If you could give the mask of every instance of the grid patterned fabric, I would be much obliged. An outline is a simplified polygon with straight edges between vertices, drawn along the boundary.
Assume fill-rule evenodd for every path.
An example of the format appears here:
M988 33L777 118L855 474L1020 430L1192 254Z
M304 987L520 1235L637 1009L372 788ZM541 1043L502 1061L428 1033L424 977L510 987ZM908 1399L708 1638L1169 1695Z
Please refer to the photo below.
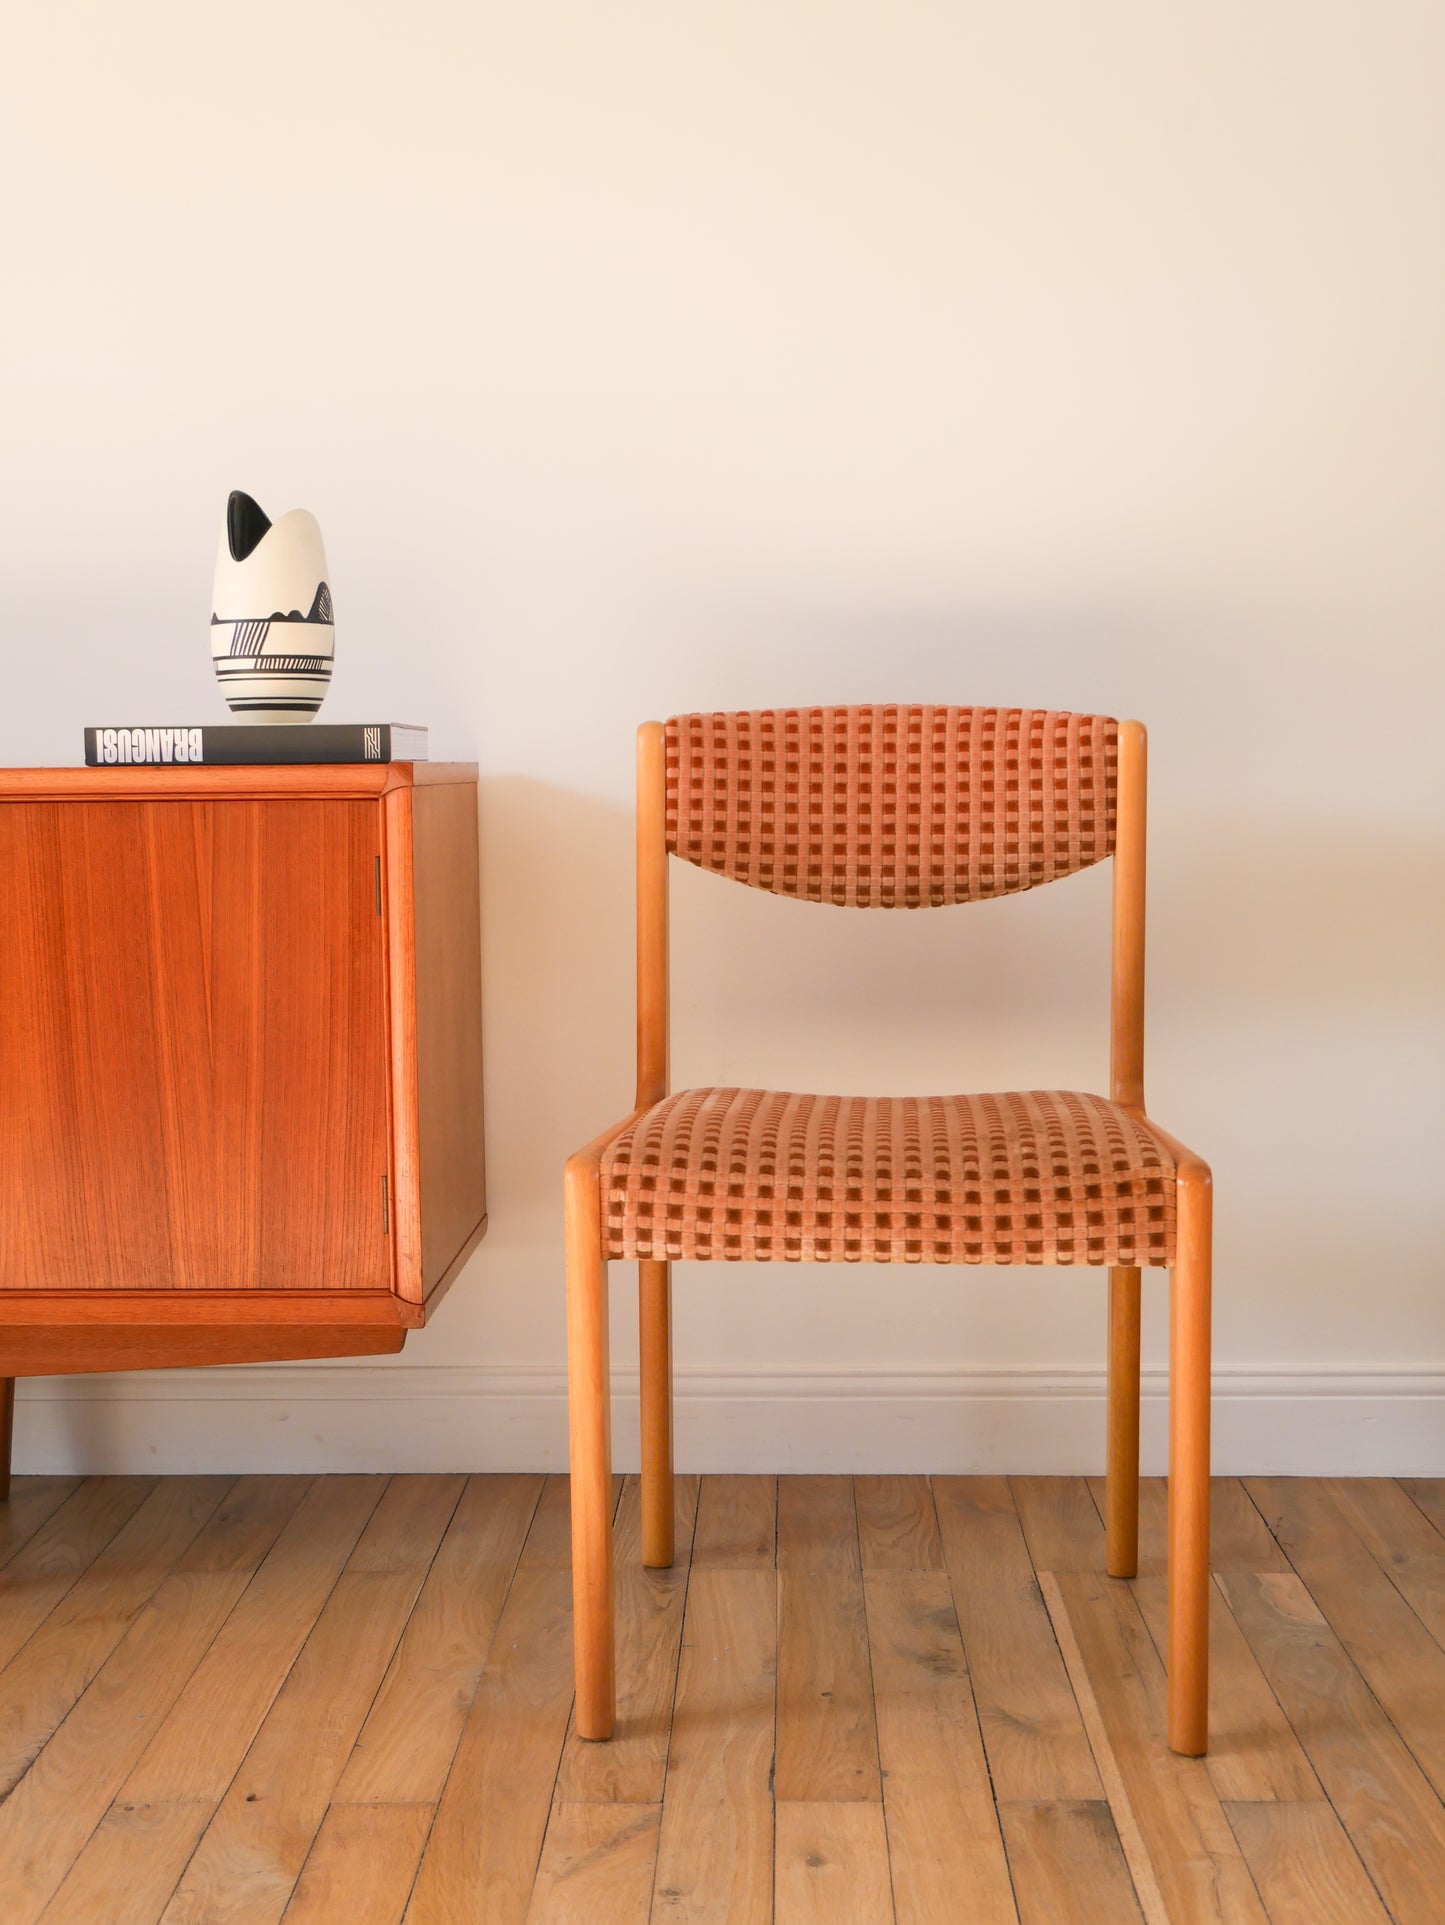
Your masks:
M706 1087L678 1092L650 1108L606 1149L601 1170L605 1248L611 1258L1170 1266L1173 1262L1176 1222L1174 1159L1163 1142L1122 1108L1096 1095L1048 1091L883 1100Z
M851 907L937 906L1014 893L1083 869L1113 853L1117 778L1117 723L1108 717L1019 709L875 706L682 715L667 722L666 834L669 851L697 866L781 895Z

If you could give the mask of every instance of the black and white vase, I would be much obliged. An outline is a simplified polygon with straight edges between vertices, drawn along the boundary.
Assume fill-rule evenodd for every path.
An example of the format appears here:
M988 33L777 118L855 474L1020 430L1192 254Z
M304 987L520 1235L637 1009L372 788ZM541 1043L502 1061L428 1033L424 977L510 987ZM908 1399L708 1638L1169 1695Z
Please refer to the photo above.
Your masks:
M253 499L240 491L230 493L215 574L211 628L213 665L228 707L250 723L307 723L318 711L331 677L334 654L334 616L320 527L308 511L291 510L272 523Z

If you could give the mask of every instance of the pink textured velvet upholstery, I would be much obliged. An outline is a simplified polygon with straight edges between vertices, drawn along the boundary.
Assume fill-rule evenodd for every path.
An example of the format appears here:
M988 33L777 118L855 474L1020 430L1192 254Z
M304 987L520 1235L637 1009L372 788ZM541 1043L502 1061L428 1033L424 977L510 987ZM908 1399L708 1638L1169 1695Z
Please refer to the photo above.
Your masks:
M705 1087L677 1092L646 1111L604 1150L601 1172L604 1248L611 1258L1169 1266L1175 1257L1175 1162L1166 1144L1134 1116L1100 1096L1067 1092L877 1099Z
M873 706L682 715L667 722L667 848L692 864L775 893L848 907L931 907L1017 892L1083 869L1113 853L1117 776L1117 724L1109 717L1021 709Z

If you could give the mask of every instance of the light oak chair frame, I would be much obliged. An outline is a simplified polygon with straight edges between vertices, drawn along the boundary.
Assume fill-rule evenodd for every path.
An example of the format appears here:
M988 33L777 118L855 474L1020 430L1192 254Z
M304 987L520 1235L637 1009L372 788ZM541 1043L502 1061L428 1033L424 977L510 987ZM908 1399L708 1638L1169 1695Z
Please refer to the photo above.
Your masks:
M1166 1143L1176 1160L1177 1234L1170 1293L1170 1409L1168 1499L1168 1739L1175 1752L1198 1756L1207 1750L1210 1475L1212 1181L1208 1165L1146 1117L1143 1103L1147 738L1142 723L1119 723L1112 915L1111 1097ZM616 1716L608 1303L600 1166L609 1144L668 1093L669 1001L665 731L651 721L639 729L637 747L637 1089L635 1110L572 1157L564 1172L574 1624L578 1732L588 1740L610 1739ZM1135 1267L1109 1271L1106 1496L1106 1565L1109 1576L1127 1579L1137 1571L1141 1272ZM642 1558L648 1568L668 1568L674 1557L671 1265L663 1260L639 1262Z

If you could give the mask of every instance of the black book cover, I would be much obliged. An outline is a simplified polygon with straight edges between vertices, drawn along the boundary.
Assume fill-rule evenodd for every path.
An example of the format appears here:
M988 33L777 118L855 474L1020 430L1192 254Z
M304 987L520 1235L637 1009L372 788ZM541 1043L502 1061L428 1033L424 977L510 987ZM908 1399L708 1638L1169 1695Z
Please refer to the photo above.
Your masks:
M402 724L308 724L298 725L241 724L193 727L86 727L84 731L85 764L90 767L196 765L222 766L420 761L428 760L427 729Z

